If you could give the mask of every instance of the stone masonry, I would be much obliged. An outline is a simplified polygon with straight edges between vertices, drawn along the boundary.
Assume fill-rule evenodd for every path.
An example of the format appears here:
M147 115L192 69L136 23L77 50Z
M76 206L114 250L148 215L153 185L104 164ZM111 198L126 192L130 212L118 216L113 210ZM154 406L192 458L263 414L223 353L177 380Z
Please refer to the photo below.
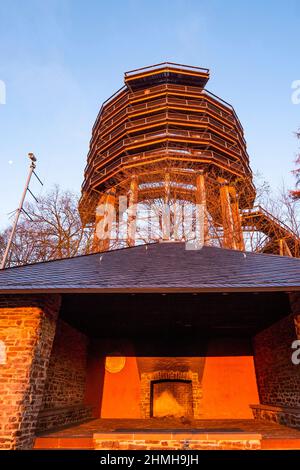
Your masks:
M48 370L43 401L43 408L46 409L64 407L82 404L84 399L85 390L86 374L87 351L88 339L85 335L61 320L58 320L56 334L54 340L53 347Z
M287 425L293 427L300 428L300 365L293 364L292 359L292 344L296 339L300 339L300 295L297 293L290 294L291 314L258 334L254 339L255 362L258 386L260 398L260 404L251 406L255 418L267 420Z
M43 403L39 414L37 430L39 432L54 428L73 424L85 421L92 418L92 407L84 404L86 381L87 355L88 340L87 336L58 318L56 331L48 369L44 392Z
M255 363L258 387L260 398L260 403L275 406L283 406L295 408L300 406L300 366L294 365L291 358L293 351L291 347L292 343L296 338L294 319L293 315L289 315L258 334L254 339Z

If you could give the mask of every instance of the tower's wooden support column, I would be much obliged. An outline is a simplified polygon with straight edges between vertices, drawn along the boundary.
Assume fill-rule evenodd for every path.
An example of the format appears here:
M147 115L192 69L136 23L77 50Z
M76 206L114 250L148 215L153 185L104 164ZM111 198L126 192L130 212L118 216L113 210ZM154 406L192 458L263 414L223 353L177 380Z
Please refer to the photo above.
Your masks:
M293 256L287 243L285 239L280 239L279 242L279 254L282 256L288 256L292 257Z
M205 180L205 176L203 171L201 171L197 174L196 181L196 198L195 196L197 207L197 217L199 220L198 229L202 231L198 236L200 235L200 239L203 239L203 244L207 244L209 240L208 220L207 213L206 193Z
M235 249L236 247L234 237L234 225L231 207L229 188L228 182L222 178L218 178L218 182L220 183L220 201L222 218L223 230L223 247L227 248L231 248Z
M110 188L105 194L100 197L99 203L96 210L96 218L94 238L93 251L107 251L110 246L112 225L114 220L115 214L115 194L116 192L114 188Z
M128 214L127 233L127 242L128 246L135 246L136 228L137 209L138 199L138 178L134 175L131 179L130 185L129 196Z
M165 204L169 204L170 200L170 173L166 172L165 177Z
M104 216L104 212L103 208L105 205L106 198L106 194L102 194L99 199L97 207L96 206L95 217L94 234L93 238L92 251L95 252L99 251L99 239L97 234L100 230L101 229L101 225L103 222Z
M229 185L227 181L221 178L218 178L218 182L220 183L220 198L222 218L224 238L223 236L223 246L227 248L242 250L245 249L241 222L239 210L238 198L235 187Z
M233 223L234 230L233 233L235 248L242 251L245 249L243 234L240 214L239 209L238 194L237 196L236 189L232 186L229 187L229 192L231 199L231 208Z

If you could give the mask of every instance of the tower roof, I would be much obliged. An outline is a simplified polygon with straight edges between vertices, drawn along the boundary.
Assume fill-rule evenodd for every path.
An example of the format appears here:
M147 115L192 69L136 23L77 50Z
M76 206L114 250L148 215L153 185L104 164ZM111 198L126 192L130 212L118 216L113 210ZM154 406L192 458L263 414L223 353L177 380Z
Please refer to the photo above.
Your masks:
M209 69L204 68L173 63L167 62L157 64L129 71L125 73L125 84L133 90L138 89L142 87L156 85L163 83L183 84L193 86L198 86L204 88L209 78Z

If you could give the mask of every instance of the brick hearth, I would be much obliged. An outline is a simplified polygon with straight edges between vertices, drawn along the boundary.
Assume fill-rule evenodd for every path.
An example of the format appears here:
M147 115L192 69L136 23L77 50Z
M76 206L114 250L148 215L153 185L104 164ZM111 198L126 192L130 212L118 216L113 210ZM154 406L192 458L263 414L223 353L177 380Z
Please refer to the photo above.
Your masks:
M160 419L145 419L127 420L95 419L90 422L49 433L43 433L38 436L35 442L35 449L59 448L64 449L92 449L96 447L103 449L125 449L129 448L144 449L156 448L169 450L173 449L188 448L202 449L206 448L231 449L253 449L261 447L263 449L300 449L300 431L274 423L263 420L195 420L185 424L179 419L170 418Z

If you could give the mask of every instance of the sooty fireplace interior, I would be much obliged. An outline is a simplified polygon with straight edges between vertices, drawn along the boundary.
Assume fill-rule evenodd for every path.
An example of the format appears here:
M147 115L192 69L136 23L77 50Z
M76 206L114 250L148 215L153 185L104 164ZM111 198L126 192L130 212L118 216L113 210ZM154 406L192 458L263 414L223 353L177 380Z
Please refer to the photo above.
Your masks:
M189 380L177 380L161 379L163 380L151 381L150 406L150 413L151 417L157 417L157 418L169 416L180 417L193 417L193 403L192 382Z
M141 412L142 418L184 417L193 418L201 418L201 407L202 391L198 373L190 371L159 370L154 372L141 374Z

